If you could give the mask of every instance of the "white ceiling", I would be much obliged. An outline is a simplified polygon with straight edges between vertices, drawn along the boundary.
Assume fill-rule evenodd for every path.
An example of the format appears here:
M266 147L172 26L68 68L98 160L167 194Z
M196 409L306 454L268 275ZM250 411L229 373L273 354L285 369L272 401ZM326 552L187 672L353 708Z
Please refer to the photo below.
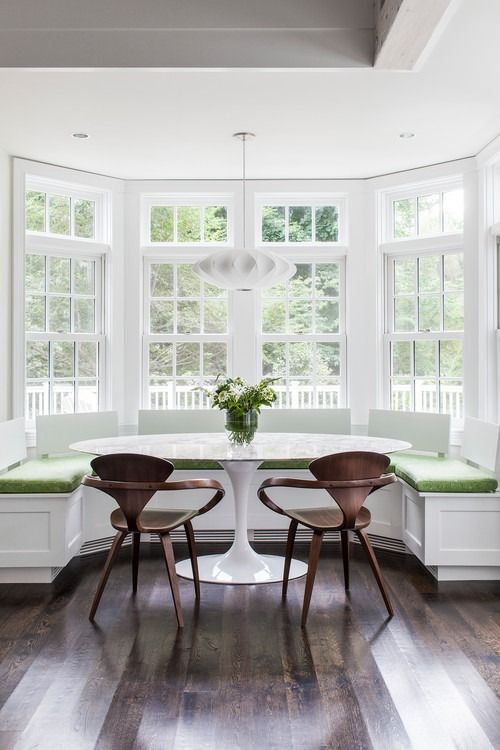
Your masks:
M252 130L258 137L248 145L248 176L256 178L339 178L371 176L474 155L500 132L500 46L497 39L500 26L500 3L489 0L462 1L418 72L387 72L366 68L322 71L97 69L73 70L0 69L0 145L10 154L126 178L234 178L240 175L240 144L230 137L235 130ZM87 131L92 137L85 141L72 139L72 132ZM403 141L398 134L404 131L414 131L417 137Z

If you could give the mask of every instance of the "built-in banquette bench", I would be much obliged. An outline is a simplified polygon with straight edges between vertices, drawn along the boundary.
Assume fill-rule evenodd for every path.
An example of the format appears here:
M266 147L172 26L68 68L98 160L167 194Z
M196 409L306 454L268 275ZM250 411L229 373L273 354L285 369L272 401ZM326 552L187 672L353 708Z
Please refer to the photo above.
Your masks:
M118 425L116 412L37 417L37 458L27 459L24 418L0 422L0 524L0 582L50 582L72 557L79 554L84 537L81 478L90 471L90 456L69 452L68 445L76 440L117 435Z
M500 494L497 490L499 471L499 426L471 418L465 418L461 458L449 457L449 416L445 415L400 412L384 410L371 410L369 416L369 435L399 438L412 442L413 450L391 455L391 468L399 479L402 493L402 539L407 546L429 569L438 580L459 580L500 579ZM393 485L392 493L398 492L397 485Z

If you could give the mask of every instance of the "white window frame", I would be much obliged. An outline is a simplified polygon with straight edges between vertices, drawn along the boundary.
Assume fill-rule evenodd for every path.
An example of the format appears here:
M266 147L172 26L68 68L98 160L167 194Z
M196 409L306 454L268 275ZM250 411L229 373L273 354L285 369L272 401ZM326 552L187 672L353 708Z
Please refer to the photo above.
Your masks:
M171 248L175 249L184 248L188 251L199 248L234 247L234 195L230 193L161 193L157 194L144 192L141 196L140 209L140 229L141 245L142 249L152 248L156 251L162 248ZM173 208L185 206L190 206L202 208L217 206L224 206L227 210L227 242L202 241L198 242L152 242L150 238L150 222L151 210L152 206L168 206ZM200 217L200 236L203 236L203 229Z
M258 299L256 321L258 362L258 378L262 377L262 348L264 344L269 342L298 343L303 342L320 343L339 342L341 364L340 371L340 391L338 408L346 407L347 400L347 348L346 325L346 256L337 254L315 254L310 257L305 256L302 251L301 257L293 257L295 263L311 264L338 263L339 269L339 332L332 334L322 333L300 334L270 334L262 332L262 294ZM317 378L310 378L311 385L316 388ZM289 381L288 373L284 376L284 380Z
M393 265L395 260L407 258L415 259L425 256L441 256L460 253L464 256L464 249L462 244L443 248L439 246L430 247L428 242L426 250L415 249L415 242L410 242L411 246L403 248L399 246L398 251L384 254L385 297L385 328L383 349L384 353L384 404L387 409L392 409L391 396L391 343L399 341L409 341L430 340L438 343L444 340L457 340L464 341L464 331L415 331L393 332L394 301L393 288L394 290ZM414 374L410 376L411 386L411 399L412 407L411 411L415 411L414 396L415 382L416 378ZM464 420L452 419L452 428L461 429ZM462 396L465 406L465 366L462 375ZM440 305L441 319L443 301L441 297Z
M234 307L232 295L228 292L228 331L224 334L216 334L196 333L192 334L164 333L153 334L149 333L150 315L150 266L156 264L163 264L184 265L193 263L195 259L190 255L186 256L177 254L166 253L161 255L149 253L143 256L142 303L142 316L143 320L142 337L142 381L141 392L142 408L150 409L149 390L149 345L154 342L161 343L225 343L227 348L227 374L231 374L233 357L232 344L233 335L232 326L232 311ZM174 357L172 378L174 401L175 399L175 384L178 379L183 380L187 377L177 376L175 372L175 359Z
M314 248L332 248L345 247L348 242L347 203L345 194L325 193L255 193L255 232L256 244L263 247L277 249L286 249L287 258L291 251L302 250L307 247ZM312 207L312 240L304 242L268 242L262 240L262 210L264 206L283 206L287 208L291 206ZM319 242L314 239L315 215L315 207L336 206L338 213L338 240L331 242ZM287 232L288 224L288 211L285 209L285 232Z

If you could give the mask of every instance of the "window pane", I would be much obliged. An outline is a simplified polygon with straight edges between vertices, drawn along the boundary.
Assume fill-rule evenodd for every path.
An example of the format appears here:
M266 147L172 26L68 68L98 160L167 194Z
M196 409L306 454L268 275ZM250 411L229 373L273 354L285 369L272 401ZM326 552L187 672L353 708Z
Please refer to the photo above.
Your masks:
M408 378L393 378L391 382L391 409L398 410L408 411L412 409L412 391L411 380Z
M286 307L285 302L264 302L262 308L262 329L264 333L286 333Z
M319 242L338 242L338 210L336 206L315 207L315 220L316 224L315 231L315 240Z
M463 232L463 189L460 188L443 193L443 222L444 232L450 232L459 233Z
M317 375L322 376L340 376L340 345L336 342L330 342L326 343L316 343L316 365Z
M28 231L41 232L46 232L45 219L45 206L46 196L44 192L30 191L26 192L25 208L26 228Z
M288 281L288 294L293 297L311 298L312 292L312 264L296 264L296 274Z
M315 282L316 296L339 297L339 265L334 263L324 263L322 264L316 264Z
M201 210L199 207L184 206L177 207L177 242L199 242L201 238L200 230Z
M95 232L94 226L95 208L95 202L91 200L79 199L75 199L74 204L74 229L76 237L93 239Z
M440 411L443 413L448 413L455 419L462 420L464 416L463 405L463 385L461 380L447 380L445 381L440 381L439 387L440 395Z
M74 377L74 346L73 342L60 341L51 343L51 350L53 373L54 378L70 378Z
M99 406L98 397L98 388L96 380L85 380L77 382L77 393L76 410L79 412L85 412L98 411Z
M27 421L33 422L38 414L49 414L49 380L33 382L27 379L25 398L25 417Z
M394 260L394 292L396 295L405 294L414 294L416 291L416 259L412 258L406 259L398 259Z
M200 303L196 301L179 301L177 304L177 333L183 334L198 333L200 332Z
M289 208L289 242L307 242L312 240L312 207L304 207L294 206Z
M310 301L291 301L289 304L289 333L312 333L312 309Z
M174 320L173 317L173 309L174 305L173 301L160 300L151 302L150 309L150 333L173 333Z
M444 291L463 290L464 286L464 258L463 253L459 253L455 254L448 254L444 255Z
M77 376L81 378L97 378L97 364L98 346L97 342L77 342L78 367Z
M206 207L204 211L204 239L208 242L227 242L227 211L226 207L220 206L215 206L213 207Z
M225 343L214 342L212 343L203 343L203 375L207 377L215 377L219 374L226 374L227 368L227 347Z
M45 331L46 327L45 318L45 306L46 304L45 297L41 295L27 295L25 303L25 323L26 331L31 332L38 332Z
M69 294L71 289L70 258L51 257L49 260L49 291L53 292Z
M437 349L435 341L415 341L415 376L437 376Z
M74 301L74 331L78 333L95 333L95 299L81 298L76 297Z
M173 265L169 264L151 264L150 269L150 292L152 297L172 297L174 292L173 269Z
M207 297L218 298L227 298L227 290L218 287L204 282L202 287L203 291L203 295Z
M462 331L464 328L464 299L462 291L455 293L449 293L444 295L444 329L450 331Z
M418 197L418 235L427 235L436 234L441 232L441 218L440 195L438 193Z
M284 375L286 371L286 344L283 342L266 342L262 347L263 376L275 376L273 377Z
M176 346L176 374L179 376L197 376L201 375L200 368L200 343L178 343Z
M55 195L49 197L49 232L62 235L69 235L71 230L70 213L70 197Z
M458 340L444 340L440 342L440 377L455 378L463 376L463 362L462 341Z
M394 301L394 331L399 332L412 331L416 330L416 312L415 297L397 297Z
M25 262L25 271L26 289L33 291L37 291L41 292L45 291L45 257L41 255L26 255Z
M437 379L416 379L415 384L415 402L414 407L415 411L428 412L439 412Z
M74 413L74 381L68 381L66 382L58 382L53 384L52 392L53 402L53 406L52 410L54 414Z
M169 206L152 206L150 216L150 242L174 242L174 208Z
M69 333L71 329L70 298L68 297L50 297L48 301L49 307L49 330L52 332L65 333Z
M440 330L441 326L440 300L440 296L421 295L419 299L419 331L436 331Z
M339 302L326 301L317 301L316 306L315 331L317 333L339 333Z
M313 371L313 344L308 342L289 343L289 376L310 376Z
M412 341L400 341L398 342L393 342L391 346L392 356L392 374L396 376L404 375L405 376L412 376Z
M264 206L262 209L262 242L285 242L285 206Z
M204 305L204 333L225 333L227 330L227 303L224 301L217 301L206 301Z
M416 203L415 199L404 199L393 202L394 232L394 238L402 238L411 237L416 235Z
M419 292L440 292L441 288L441 256L423 256L418 260L419 280Z
M94 295L95 291L95 282L94 278L95 266L95 262L86 260L73 260L74 286L74 292L78 294L85 294Z
M177 267L177 294L181 297L200 297L200 278L195 274L192 266L187 264L182 264Z
M149 346L149 372L150 376L163 377L172 376L172 362L173 364L172 349L173 345L169 343L151 343Z
M49 378L49 342L28 341L26 345L26 374L27 378Z

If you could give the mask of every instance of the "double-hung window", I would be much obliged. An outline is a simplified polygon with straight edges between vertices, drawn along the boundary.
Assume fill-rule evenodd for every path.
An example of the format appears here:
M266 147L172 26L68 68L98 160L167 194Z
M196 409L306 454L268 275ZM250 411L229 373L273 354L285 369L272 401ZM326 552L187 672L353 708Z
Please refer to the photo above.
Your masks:
M455 423L461 423L464 413L463 379L464 295L464 258L462 246L463 216L463 196L461 186L452 186L415 190L411 196L387 195L387 232L389 240L384 247L386 255L386 360L388 375L388 390L387 405L396 410L449 413Z
M28 178L25 195L24 315L25 347L25 415L28 428L33 428L36 415L94 411L104 406L104 374L105 352L104 317L104 270L103 229L104 195L87 190Z

